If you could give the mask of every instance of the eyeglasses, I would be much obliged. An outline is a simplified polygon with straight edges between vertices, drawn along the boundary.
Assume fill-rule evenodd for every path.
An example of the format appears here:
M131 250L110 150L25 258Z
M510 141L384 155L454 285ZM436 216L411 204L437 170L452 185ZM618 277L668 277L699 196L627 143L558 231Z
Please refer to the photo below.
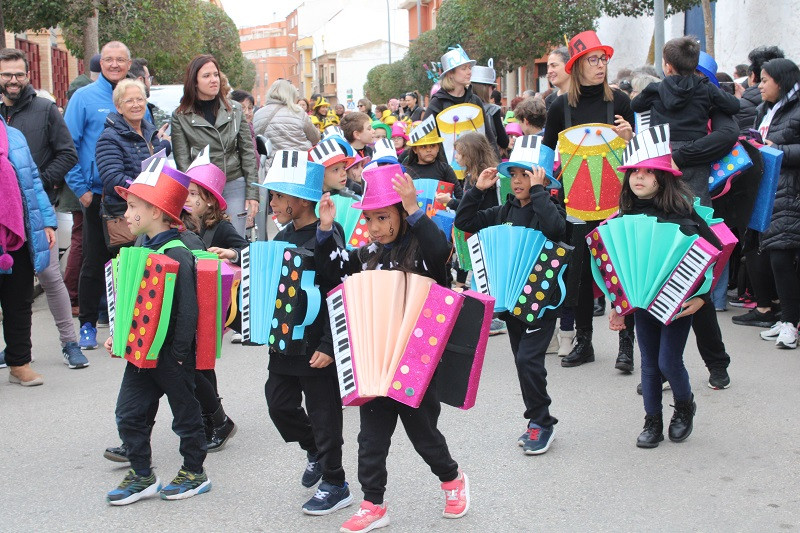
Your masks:
M138 97L137 98L133 98L125 100L124 99L121 103L128 106L133 105L137 105L141 106L145 104L146 102L145 98Z
M122 65L126 64L130 62L130 59L126 58L115 58L108 57L100 59L102 60L100 61L106 64L106 65L110 65L116 63Z
M608 64L609 58L605 55L601 55L603 56L595 56L587 57L586 60L591 66L597 66L599 62L600 64L601 62L604 66Z
M0 78L4 81L9 81L13 78L15 78L19 81L23 80L27 78L27 72L20 72L14 73L4 72L0 74Z

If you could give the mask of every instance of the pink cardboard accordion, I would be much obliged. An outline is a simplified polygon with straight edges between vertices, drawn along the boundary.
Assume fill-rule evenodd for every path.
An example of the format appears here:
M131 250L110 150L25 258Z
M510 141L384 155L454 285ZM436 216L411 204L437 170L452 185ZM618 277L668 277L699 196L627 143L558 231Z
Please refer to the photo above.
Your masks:
M327 298L340 391L343 405L361 405L381 395L415 408L419 406L445 349L465 300L463 295L435 284L431 278L397 271L376 270L364 272L348 277L345 282L329 292Z

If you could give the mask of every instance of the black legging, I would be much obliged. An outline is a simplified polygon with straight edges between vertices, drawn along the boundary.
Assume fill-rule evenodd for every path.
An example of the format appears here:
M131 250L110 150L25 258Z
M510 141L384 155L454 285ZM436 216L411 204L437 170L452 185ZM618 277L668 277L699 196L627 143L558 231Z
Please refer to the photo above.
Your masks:
M775 280L781 281L774 284L781 304L781 320L796 326L800 320L800 281L794 263L799 249L780 249L767 251Z
M195 395L201 406L202 413L205 415L213 414L219 408L220 404L218 396L216 375L214 370L200 370L195 372Z
M592 325L594 308L594 286L590 263L593 259L587 246L584 253L586 254L582 262L580 284L578 290L578 298L577 305L574 309L575 325L577 329L592 329ZM599 225L601 221L591 221L586 223L586 234L588 234Z
M770 259L770 253L766 251L760 252L756 249L746 253L746 261L749 278L752 284L756 301L759 308L769 308L777 297L775 279Z

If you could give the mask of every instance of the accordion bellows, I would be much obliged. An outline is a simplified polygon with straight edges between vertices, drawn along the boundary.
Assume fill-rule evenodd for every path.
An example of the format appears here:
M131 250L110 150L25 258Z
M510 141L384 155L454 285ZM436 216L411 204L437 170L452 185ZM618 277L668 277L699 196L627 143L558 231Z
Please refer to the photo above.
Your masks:
M546 238L540 231L520 226L499 225L482 229L467 240L476 290L495 297L495 312L509 311L515 318L531 325L549 309L555 309L563 302L566 291L564 275L572 252L572 247L562 243L555 243Z
M643 215L627 215L609 220L590 232L586 239L592 256L591 267L594 280L620 315L628 314L637 308L646 309L664 324L669 324L684 302L699 290L705 292L710 286L711 273L710 269L721 252L704 239L696 235L688 236L682 233L678 224L658 221L655 217Z
M464 301L464 296L436 284L429 277L397 271L375 270L360 273L347 278L344 283L329 292L327 300L330 316L336 365L343 405L359 405L379 396L389 397L412 407L418 407L425 393L444 351Z

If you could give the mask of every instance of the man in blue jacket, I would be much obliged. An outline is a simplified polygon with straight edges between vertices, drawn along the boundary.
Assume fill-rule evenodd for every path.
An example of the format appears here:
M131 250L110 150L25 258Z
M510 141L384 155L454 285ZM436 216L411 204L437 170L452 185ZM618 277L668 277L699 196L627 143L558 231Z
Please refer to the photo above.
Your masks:
M78 153L78 162L66 176L66 181L81 203L84 215L83 236L83 257L79 285L79 319L81 326L79 345L84 349L93 349L97 348L96 329L99 305L104 288L104 265L112 256L106 245L101 212L101 197L103 188L95 160L96 143L105 126L105 120L108 113L115 110L112 98L113 89L119 81L126 78L131 64L130 52L126 45L118 41L110 41L101 50L101 74L96 81L76 91L69 103L64 117Z
M0 194L3 198L3 208L0 212L0 303L2 307L2 325L6 344L5 357L9 370L9 381L27 387L43 384L43 377L30 368L32 343L31 339L33 292L33 276L47 267L49 263L50 250L55 243L56 216L42 185L37 167L33 160L25 138L21 132L5 125L5 121L0 118Z

